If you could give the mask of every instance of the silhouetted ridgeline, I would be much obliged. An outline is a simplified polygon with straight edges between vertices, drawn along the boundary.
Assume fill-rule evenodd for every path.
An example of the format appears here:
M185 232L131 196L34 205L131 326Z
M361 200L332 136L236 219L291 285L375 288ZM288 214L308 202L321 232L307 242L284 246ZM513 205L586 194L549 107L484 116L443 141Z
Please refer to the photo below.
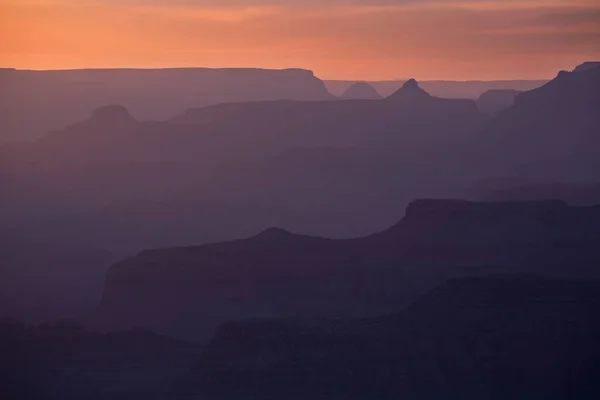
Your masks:
M439 97L448 98L477 99L484 93L491 90L509 90L528 91L539 87L547 83L547 80L516 80L510 81L421 81L421 85L427 92ZM396 80L394 81L372 81L364 82L371 86L385 98L394 92L404 84L407 80ZM354 84L354 81L325 80L324 83L329 91L334 94L340 96Z
M100 107L89 119L59 131L49 133L33 144L19 148L4 148L2 184L7 212L7 226L15 225L35 233L44 241L57 237L57 230L38 224L50 216L63 215L58 231L67 242L90 240L95 244L119 251L187 244L237 237L274 225L314 234L348 237L366 234L381 229L397 218L402 206L418 196L448 195L450 182L445 176L452 169L440 168L447 156L448 144L467 136L484 121L474 101L441 99L427 95L414 81L410 82L388 99L316 102L285 101L225 104L196 109L164 122L139 122L121 106Z
M10 399L160 399L229 399L282 398L290 399L439 398L449 396L462 399L595 399L600 389L597 378L600 367L600 313L600 281L583 281L519 275L453 279L428 292L404 311L365 319L338 318L322 319L293 318L277 319L247 319L223 324L207 346L203 348L138 329L110 334L91 333L71 324L59 323L30 327L6 320L0 321L0 393Z
M477 203L449 200L420 200L410 205L404 219L386 231L360 239L334 240L292 234L283 230L272 229L244 240L193 247L151 250L113 266L108 274L100 307L84 319L89 326L100 329L122 329L134 326L144 326L159 332L195 340L206 340L220 323L232 319L256 317L361 317L379 315L401 309L417 297L450 276L514 272L586 277L599 276L597 266L600 259L600 207L570 207L559 201L520 203Z
M600 67L582 72L562 74L539 89L519 95L515 104L493 118L483 116L474 101L442 99L426 94L413 79L387 99L316 102L282 101L224 104L191 110L164 122L139 122L120 106L101 107L90 119L47 135L32 145L0 148L1 179L6 230L16 227L35 234L38 241L46 242L58 237L69 243L104 247L114 251L130 253L144 248L187 245L244 236L273 225L308 234L335 237L355 237L378 231L402 215L403 207L417 197L459 197L476 182L491 177L514 176L565 182L600 182L597 134L600 129L598 113L600 86ZM60 216L60 224L39 223Z
M474 171L484 178L499 176L511 176L548 179L569 182L595 182L599 181L600 139L600 115L596 110L600 108L600 68L592 68L581 72L562 72L552 81L538 89L523 93L516 97L514 106L507 109L478 132L470 147L471 154L470 162L465 165L464 174Z
M278 70L242 69L181 68L177 69L105 69L50 71L0 70L0 85L3 89L0 95L0 125L3 129L0 142L8 140L28 140L38 137L49 130L58 129L83 118L96 108L109 104L121 104L128 108L137 119L165 119L191 108L220 103L290 99L299 100L318 100L335 99L327 91L324 85L311 71L298 69Z
M541 88L519 95L516 103L493 118L482 114L473 100L448 100L429 95L412 79L386 100L308 101L272 101L216 105L195 109L161 122L139 121L121 105L106 105L97 109L87 120L50 133L34 143L0 147L0 235L2 248L9 248L17 236L27 238L27 243L40 243L46 248L102 248L119 257L134 255L142 249L189 246L250 236L272 225L308 235L341 238L358 237L381 231L404 216L405 206L415 198L463 197L474 184L490 177L510 176L535 182L561 182L586 188L600 181L598 162L598 119L599 67L580 72L563 73ZM9 297L22 318L69 314L78 308L61 308L65 304L88 304L93 297L75 290L64 290L64 296L47 301L27 295L32 288L43 293L54 293L77 279L62 280L59 273L41 286L18 284L24 274L13 274L21 257L1 260L8 272ZM445 258L460 265L467 263L464 254L470 254L470 263L510 261L524 258L524 250L504 251L503 242L494 242L490 248L468 253L443 247L432 253L413 251L415 264L433 261L443 262ZM340 294L330 310L364 314L405 304L431 282L405 289L400 296L377 297L357 303ZM576 196L575 186L559 191L539 191L531 197L509 194L499 199L542 199L556 196L572 204L591 205L597 201ZM101 277L105 264L89 261L80 269L68 262L60 263L62 271L77 270L89 289L100 285L88 277ZM483 239L474 228L472 233L455 236L453 246L481 245ZM27 256L25 270L45 271L48 265L44 257ZM516 221L510 235L527 235L535 228ZM585 252L566 252L556 260L584 261ZM295 309L283 302L267 308L268 315ZM394 271L396 258L384 254L375 260ZM546 252L530 248L528 257L544 259ZM307 310L319 309L322 300L317 295ZM310 78L310 72L281 72ZM329 284L334 285L343 272L334 273ZM358 268L357 279L366 279L363 269ZM238 294L225 307L235 308ZM363 260L354 252L349 261ZM347 259L335 254L337 264Z

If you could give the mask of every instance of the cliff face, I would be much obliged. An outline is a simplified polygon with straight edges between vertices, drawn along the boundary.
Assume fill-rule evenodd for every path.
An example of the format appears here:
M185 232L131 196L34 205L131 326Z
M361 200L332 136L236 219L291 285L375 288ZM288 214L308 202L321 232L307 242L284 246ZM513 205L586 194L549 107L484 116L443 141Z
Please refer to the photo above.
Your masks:
M296 235L280 230L270 230L249 239L195 247L147 251L112 267L106 279L102 304L86 320L91 327L113 329L139 325L192 340L205 340L220 323L231 319L284 316L309 318L337 316L356 317L378 315L400 309L417 296L450 276L512 271L591 276L596 273L595 265L600 259L600 207L576 208L557 201L522 203L474 203L462 201L425 200L412 204L403 220L387 231L361 239L333 240Z
M204 352L199 368L199 375L205 392L221 398L236 394L293 398L320 398L318 394L326 392L330 398L400 398L404 397L480 399L505 398L593 398L599 388L592 377L599 367L600 347L597 338L600 333L600 319L596 311L600 304L600 287L598 282L558 280L529 276L499 276L484 278L468 278L451 280L420 299L403 313L375 319L319 322L311 321L251 321L228 324L222 327Z

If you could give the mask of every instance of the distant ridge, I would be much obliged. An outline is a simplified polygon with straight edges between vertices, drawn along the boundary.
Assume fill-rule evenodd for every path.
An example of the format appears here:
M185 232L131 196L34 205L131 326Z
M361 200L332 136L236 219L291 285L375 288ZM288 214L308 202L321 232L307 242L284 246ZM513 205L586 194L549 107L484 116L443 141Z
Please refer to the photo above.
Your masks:
M0 142L18 139L24 141L36 139L46 132L62 128L89 115L93 110L108 104L122 104L137 120L162 120L172 117L189 109L223 103L280 100L320 101L336 99L326 89L324 83L309 70L299 69L270 70L254 68L228 68L222 69L200 68L170 68L166 69L96 69L39 71L27 70L0 69L0 81L3 87L0 96L0 122Z
M433 96L444 98L467 99L477 99L484 93L490 90L507 90L528 91L539 87L548 82L548 80L503 80L481 81L474 80L466 81L421 80L420 85L423 89ZM388 81L366 81L366 83L372 86L383 97L387 97L396 91L404 84L405 80L390 80ZM356 83L355 81L333 80L325 80L324 82L329 92L335 95L340 96L351 86Z
M357 82L351 86L342 94L341 98L346 99L381 99L382 97L372 86L365 82Z

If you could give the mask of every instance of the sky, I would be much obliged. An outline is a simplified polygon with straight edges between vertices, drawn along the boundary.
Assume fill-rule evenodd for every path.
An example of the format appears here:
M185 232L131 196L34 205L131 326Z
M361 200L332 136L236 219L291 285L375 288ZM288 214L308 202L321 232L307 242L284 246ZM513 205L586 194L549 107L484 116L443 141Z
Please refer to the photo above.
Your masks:
M448 80L535 79L553 78L559 70L570 70L583 61L600 60L600 0L0 0L0 67L31 69L109 68L116 67L151 68L200 66L212 67L307 68L323 79L383 80L413 77L423 80L442 79Z

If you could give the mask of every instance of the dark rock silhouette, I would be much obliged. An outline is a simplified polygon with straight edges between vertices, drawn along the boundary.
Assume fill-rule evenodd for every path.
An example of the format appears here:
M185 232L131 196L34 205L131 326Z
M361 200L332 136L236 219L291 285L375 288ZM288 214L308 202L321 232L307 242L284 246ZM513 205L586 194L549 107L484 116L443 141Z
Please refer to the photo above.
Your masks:
M489 115L495 115L513 105L516 97L522 92L514 90L490 90L480 96L477 102L479 110Z
M205 340L217 325L227 320L254 317L302 317L309 318L338 316L355 317L378 315L400 309L447 277L496 272L521 272L591 277L600 272L596 267L600 254L597 244L600 237L600 207L576 208L559 201L523 203L474 203L463 201L420 200L410 205L404 219L386 231L360 239L334 240L293 234L279 230L269 230L248 239L194 247L151 250L113 266L108 274L101 306L84 320L89 326L102 329L121 329L137 325L191 340Z
M354 99L381 99L382 97L372 86L365 82L357 82L348 88L341 96L341 98L349 100Z
M206 398L215 399L248 398L333 399L366 398L392 399L409 397L436 398L447 396L464 399L500 398L595 399L600 388L596 378L600 365L600 318L597 311L600 306L600 281L584 281L524 275L493 276L452 279L421 296L405 310L371 318L356 319L350 318L308 319L304 318L246 319L222 324L207 346L202 347L138 329L107 334L91 333L68 321L32 326L9 320L0 320L0 393L11 398L62 399L96 399L117 398L140 399Z
M199 370L201 386L206 394L219 398L229 398L241 395L263 398L373 398L388 399L408 397L425 398L454 397L464 399L503 398L594 398L600 389L598 382L588 377L599 368L600 347L597 338L600 333L600 319L596 310L600 305L600 287L598 282L558 280L529 276L499 276L451 280L418 300L404 312L384 317L361 320L270 320L244 321L223 325L204 352Z

